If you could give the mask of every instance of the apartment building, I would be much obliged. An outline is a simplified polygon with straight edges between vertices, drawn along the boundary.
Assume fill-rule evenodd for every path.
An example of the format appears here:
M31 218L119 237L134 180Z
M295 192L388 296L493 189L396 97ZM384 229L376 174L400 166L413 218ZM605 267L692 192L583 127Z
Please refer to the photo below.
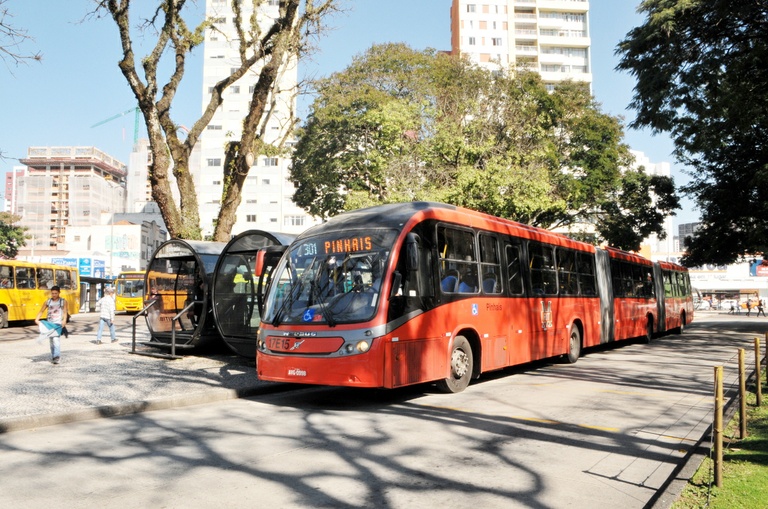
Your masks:
M15 172L15 190L11 211L21 217L20 225L27 227L30 236L26 248L33 251L56 250L65 242L66 228L70 226L92 226L100 224L102 213L123 212L125 204L126 165L94 147L30 147L26 158L19 161L26 166L22 176Z
M203 133L190 163L190 168L199 168L195 174L203 236L212 234L219 211L223 187L224 150L227 142L240 139L243 120L248 110L259 70L255 68L224 92L222 104ZM297 233L317 222L291 201L295 188L289 180L290 157L254 154L254 161L244 186L233 235L251 229ZM240 63L231 2L224 0L206 0L206 16L213 20L215 29L208 30L205 35L204 52L202 107L206 108L214 85L233 71ZM296 143L293 134L298 74L296 59L291 59L279 79L278 92L271 97L267 115L260 130L263 141L273 144L285 139L285 146L291 147ZM265 27L278 15L279 0L270 0L264 3L258 18ZM252 5L245 1L243 17L246 21L251 13L246 10Z
M451 49L453 54L464 54L477 64L490 70L523 67L539 72L548 89L552 90L558 82L569 80L592 83L590 55L589 0L453 0L451 8Z

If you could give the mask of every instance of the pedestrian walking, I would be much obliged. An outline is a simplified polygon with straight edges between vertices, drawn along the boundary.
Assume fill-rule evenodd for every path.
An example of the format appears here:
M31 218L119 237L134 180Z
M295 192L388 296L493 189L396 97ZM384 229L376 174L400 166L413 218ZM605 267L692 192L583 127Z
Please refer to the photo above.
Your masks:
M759 317L762 314L765 318L766 316L766 315L764 311L764 305L762 300L758 300L757 305L757 315L755 316Z
M746 315L749 316L751 311L752 303L750 298L748 298L746 302L746 308L747 312Z
M112 343L117 342L116 334L114 324L115 314L116 308L114 292L114 288L110 287L105 289L105 295L98 301L97 306L100 312L100 317L96 341L97 344L102 344L102 334L105 324L109 329Z
M50 291L50 298L46 300L35 319L35 323L40 327L41 334L45 332L49 339L52 357L51 362L54 364L59 364L61 355L60 352L60 340L62 331L66 326L69 317L66 300L60 297L60 286L53 286ZM41 320L42 314L47 311L47 320Z

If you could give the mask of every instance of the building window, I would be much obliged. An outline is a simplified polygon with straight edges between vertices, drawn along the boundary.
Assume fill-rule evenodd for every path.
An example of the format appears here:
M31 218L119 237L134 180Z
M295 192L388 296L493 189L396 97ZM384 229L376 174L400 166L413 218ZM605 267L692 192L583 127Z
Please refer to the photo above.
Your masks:
M256 222L256 215L254 214L249 214L247 215L246 216L246 221L249 222Z
M475 45L476 43L476 38L474 37L469 37L468 40L468 45Z
M475 4L467 4L467 11L468 13L472 13L476 12L476 8Z
M79 235L75 235L74 237L74 241L77 242L81 241L80 240L80 236Z
M492 45L495 46L501 46L502 44L502 39L498 37L494 38L492 38Z
M284 226L304 226L305 216L284 216Z
M263 179L262 180L262 185L270 185L270 179L265 178Z
M215 24L222 24L226 23L226 18L224 17L220 17L218 18L214 18L210 21Z
M222 130L222 125L208 125L206 129L209 130Z
M238 85L232 85L230 88L231 93L235 94L239 94L240 92L240 86Z
M257 200L255 199L248 199L247 198L246 203L251 204L256 204L257 202Z
M277 218L270 218L270 223L276 223L278 222Z
M219 158L210 158L208 159L207 160L207 165L210 166L221 166L221 159Z
M265 166L271 166L273 167L278 166L278 158L274 157L269 157L271 158L265 158Z
M217 186L221 185L221 181L220 180L216 180L211 183L216 186Z
M272 6L279 6L279 0L269 0L269 5Z

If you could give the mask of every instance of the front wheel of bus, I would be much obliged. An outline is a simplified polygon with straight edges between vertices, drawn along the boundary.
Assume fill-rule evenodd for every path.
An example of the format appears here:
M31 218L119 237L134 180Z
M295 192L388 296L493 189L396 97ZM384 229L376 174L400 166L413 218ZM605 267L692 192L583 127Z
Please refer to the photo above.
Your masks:
M569 340L567 359L568 363L575 363L579 358L581 354L581 336L579 328L576 324L571 324L571 330Z
M451 372L451 376L438 382L438 387L441 391L451 393L457 393L463 391L468 385L472 376L473 366L473 355L470 344L467 339L462 336L457 336L454 341L453 349L451 353L450 364Z

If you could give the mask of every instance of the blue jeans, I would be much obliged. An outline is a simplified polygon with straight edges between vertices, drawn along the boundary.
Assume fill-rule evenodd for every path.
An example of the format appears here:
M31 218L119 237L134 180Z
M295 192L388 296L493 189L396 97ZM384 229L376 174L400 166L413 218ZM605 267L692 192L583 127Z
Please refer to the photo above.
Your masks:
M60 357L60 337L57 333L49 337L49 341L51 350L52 358L56 358Z
M105 318L100 318L99 325L97 333L97 341L101 341L102 333L105 323L109 328L112 341L116 341L116 334L114 324L114 322Z

